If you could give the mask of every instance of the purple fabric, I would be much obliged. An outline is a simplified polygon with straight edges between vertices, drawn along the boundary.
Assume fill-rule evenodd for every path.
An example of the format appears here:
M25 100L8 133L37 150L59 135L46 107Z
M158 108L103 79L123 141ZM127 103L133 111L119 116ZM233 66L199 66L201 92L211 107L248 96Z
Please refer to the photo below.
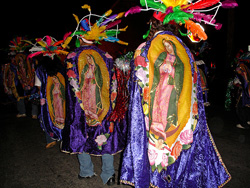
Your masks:
M111 104L109 110L106 116L102 122L102 126L91 127L86 124L85 115L84 111L82 109L78 100L75 96L75 94L72 90L72 86L68 83L68 78L66 75L66 122L63 134L62 150L66 152L73 153L80 153L84 152L95 155L114 154L124 149L126 137L126 117L120 122L114 122L114 129L111 134L109 130L110 123L106 118L111 114L112 110ZM96 47L92 46L83 46L78 48L74 51L76 54L74 57L66 59L67 62L71 62L74 66L72 70L74 71L77 76L77 80L79 80L79 75L77 63L78 63L78 58L81 52L86 49L92 49L97 51L101 56L106 63L109 72L110 80L112 75L111 73L113 66L113 60L106 57L104 52ZM98 145L95 141L96 137L101 134L106 134L106 133L110 134L106 144L102 146L102 150L98 149ZM110 91L111 94L111 88Z
M173 187L183 187L187 188L196 187L217 187L224 184L232 178L226 169L217 150L207 125L204 107L203 104L203 97L200 80L200 76L198 73L198 95L197 93L199 119L194 133L193 142L190 149L181 151L181 154L175 163L167 167L167 170L162 170L160 174L156 169L153 173L148 162L147 148L148 142L147 144L146 130L142 108L141 99L141 91L137 84L136 80L138 79L133 72L130 82L130 89L131 97L128 115L129 119L128 124L128 141L124 153L120 180L126 184L135 185L135 187L142 188L153 186L162 188ZM145 58L151 41L149 41L146 46L142 54ZM184 46L191 60L193 59L190 51L182 42L179 38L177 38ZM191 65L192 72L194 72L193 62ZM162 34L172 34L169 32L163 32Z
M40 95L40 99L43 99L43 97L46 101L44 105L41 105L40 124L42 129L53 139L57 140L61 140L62 139L61 132L62 134L62 129L60 129L55 126L54 125L49 114L48 106L47 103L46 94L47 78L48 76L45 70L42 66L41 66L36 69L36 74L39 79L41 82ZM64 75L63 71L61 71L61 74Z

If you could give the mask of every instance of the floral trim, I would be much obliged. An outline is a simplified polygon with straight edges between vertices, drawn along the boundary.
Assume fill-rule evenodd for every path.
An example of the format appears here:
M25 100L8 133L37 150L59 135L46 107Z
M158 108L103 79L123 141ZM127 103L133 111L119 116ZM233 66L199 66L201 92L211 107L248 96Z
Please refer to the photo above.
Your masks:
M106 133L107 134L102 134L96 137L95 142L97 143L99 151L100 150L102 150L102 146L107 144L107 139L109 138L110 134Z

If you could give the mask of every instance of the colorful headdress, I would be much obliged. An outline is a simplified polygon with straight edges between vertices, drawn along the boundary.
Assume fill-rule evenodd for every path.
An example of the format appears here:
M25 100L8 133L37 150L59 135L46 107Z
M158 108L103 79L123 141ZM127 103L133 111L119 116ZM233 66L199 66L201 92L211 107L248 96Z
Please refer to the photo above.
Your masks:
M24 37L18 37L14 38L11 42L10 40L10 45L9 45L11 53L10 51L10 54L15 54L19 52L24 52L26 48L30 47L30 44L25 41L28 40Z
M34 46L28 51L33 52L27 57L30 58L41 54L44 56L48 56L52 58L53 60L54 55L60 55L58 54L66 55L69 53L63 49L68 46L66 45L65 44L66 40L71 33L67 33L66 35L65 33L63 40L58 41L54 38L50 36L46 36L42 38L38 38L36 39L36 43L34 44L30 43Z
M126 31L127 27L120 29L119 30L118 24L121 23L120 17L121 18L124 16L125 12L122 12L118 14L111 15L112 11L113 10L108 10L106 13L101 16L94 14L91 13L91 7L86 4L81 7L84 9L88 9L89 13L89 14L85 16L80 20L79 19L77 15L73 14L77 23L77 26L74 32L72 33L71 38L76 35L78 39L81 39L86 43L98 43L102 40L110 42L116 42L120 44L127 45L129 44L127 43L122 41L117 38L117 35L122 31ZM93 24L91 24L91 19L93 16L98 18L96 22ZM79 40L76 41L76 46L79 48L80 44ZM115 27L116 25L116 29L110 29L114 27Z
M226 0L222 2L219 0L196 0L196 2L191 3L191 0L140 0L140 5L147 8L143 10L140 6L133 7L126 12L125 16L143 11L153 10L155 11L153 16L157 19L163 22L163 24L167 24L173 21L180 25L185 24L185 28L188 30L187 34L180 33L183 35L188 35L190 39L194 42L198 40L206 40L207 36L203 28L200 24L194 22L202 22L206 24L213 25L218 30L221 28L222 24L216 22L215 17L220 7L227 8L233 8L239 5L233 0ZM214 11L214 14L205 14L205 13Z

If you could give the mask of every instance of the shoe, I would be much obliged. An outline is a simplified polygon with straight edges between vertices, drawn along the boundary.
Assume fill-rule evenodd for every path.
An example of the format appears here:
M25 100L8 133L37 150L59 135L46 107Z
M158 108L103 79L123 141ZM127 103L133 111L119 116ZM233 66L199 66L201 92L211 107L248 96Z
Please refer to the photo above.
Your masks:
M26 114L17 114L16 116L17 118L26 117Z
M36 119L35 120L37 119L37 115L32 115L32 119Z
M91 176L89 176L83 177L79 175L78 174L78 179L81 180L93 178L97 176L97 174L95 173Z
M242 129L247 129L247 127L243 127L241 124L237 124L236 127Z
M46 145L46 149L48 149L54 147L56 145L56 141L52 141L54 142L49 143Z
M108 186L111 186L115 184L115 174L113 174L109 179L107 183Z

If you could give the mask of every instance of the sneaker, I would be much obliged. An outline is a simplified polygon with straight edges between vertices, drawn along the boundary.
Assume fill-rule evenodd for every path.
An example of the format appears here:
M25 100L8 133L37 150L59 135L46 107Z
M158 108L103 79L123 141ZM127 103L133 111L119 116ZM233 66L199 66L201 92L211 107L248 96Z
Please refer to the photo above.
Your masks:
M242 124L237 124L236 126L237 128L246 129L246 128L241 125Z
M16 116L17 118L26 117L26 114L17 114Z
M37 115L32 115L32 119L37 119Z
M89 176L83 177L79 175L78 174L78 178L79 180L90 179L96 177L97 175L95 172L93 175Z
M56 141L52 141L54 142L49 143L46 145L46 149L48 149L54 147L56 145Z

